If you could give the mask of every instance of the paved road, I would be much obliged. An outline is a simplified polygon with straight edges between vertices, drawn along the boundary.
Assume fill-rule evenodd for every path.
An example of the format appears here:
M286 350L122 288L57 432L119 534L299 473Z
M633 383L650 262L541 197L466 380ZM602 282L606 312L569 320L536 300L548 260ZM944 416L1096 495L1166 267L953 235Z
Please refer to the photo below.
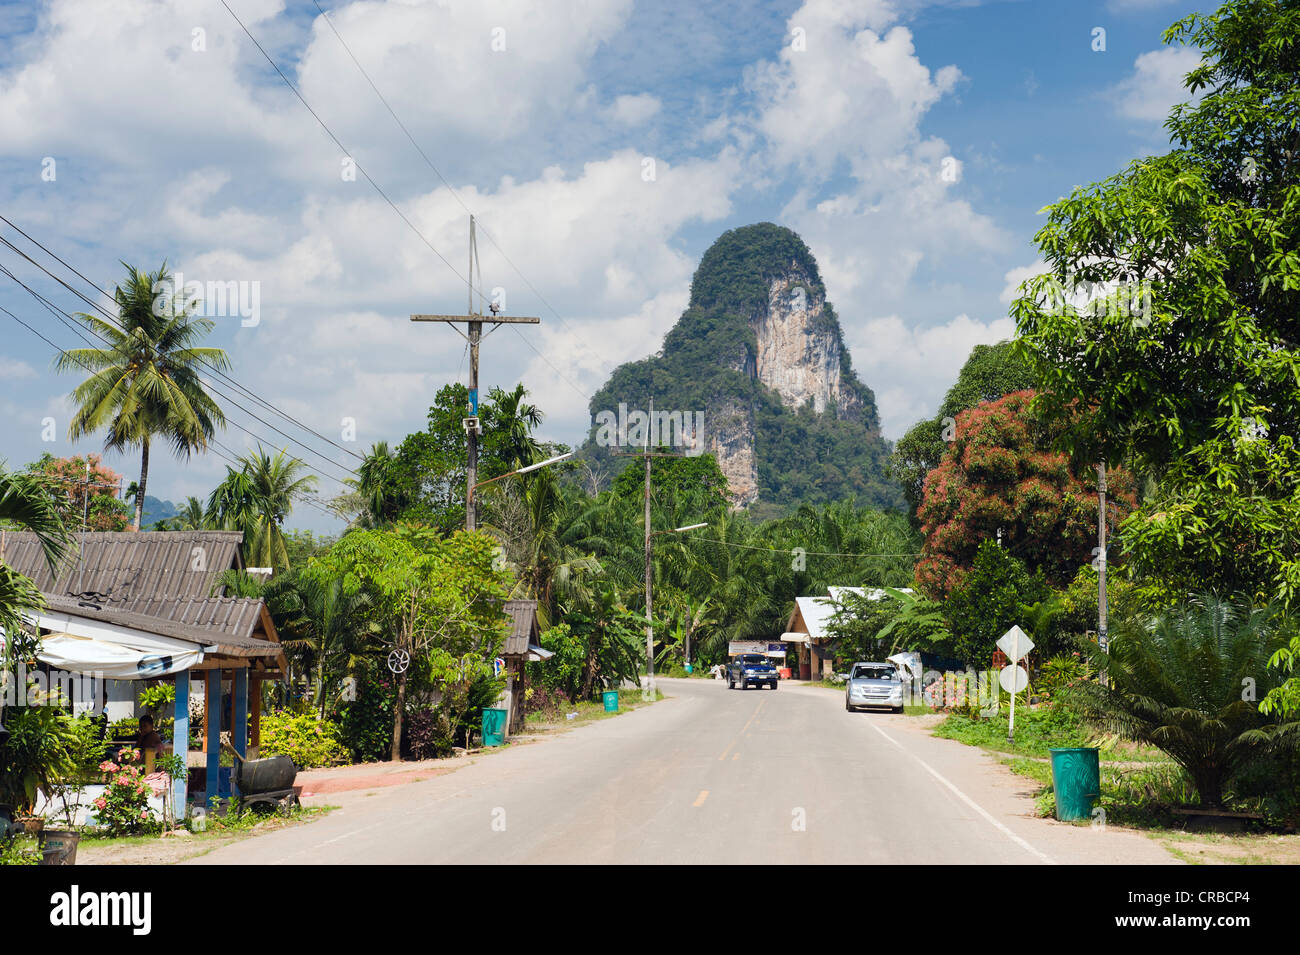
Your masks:
M977 750L930 736L913 718L882 713L847 713L840 693L786 683L778 690L730 691L715 681L665 680L660 685L670 699L556 736L477 757L458 771L420 782L369 791L334 794L324 800L341 807L320 820L224 847L195 861L208 864L495 863L1105 863L1171 863L1166 850L1139 834L1116 829L1066 826L1032 817L1031 785Z

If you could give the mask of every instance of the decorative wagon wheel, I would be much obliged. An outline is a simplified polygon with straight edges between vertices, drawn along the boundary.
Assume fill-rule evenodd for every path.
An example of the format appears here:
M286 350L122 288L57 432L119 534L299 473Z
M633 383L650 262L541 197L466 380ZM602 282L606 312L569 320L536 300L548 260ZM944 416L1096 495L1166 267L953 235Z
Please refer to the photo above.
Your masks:
M406 650L400 649L395 649L389 655L387 659L388 668L395 674L400 674L406 672L410 664L410 655Z

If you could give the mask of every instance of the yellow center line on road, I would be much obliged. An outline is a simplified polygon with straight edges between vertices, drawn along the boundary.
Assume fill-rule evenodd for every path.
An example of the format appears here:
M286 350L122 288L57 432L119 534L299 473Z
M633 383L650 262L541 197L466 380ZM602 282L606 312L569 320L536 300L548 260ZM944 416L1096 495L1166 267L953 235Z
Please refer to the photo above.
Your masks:
M709 795L709 790L702 790L693 803L693 807L698 807L702 805Z
M754 721L765 704L767 699L760 701L753 714L742 729L742 733L746 731Z
M719 761L725 760L726 757L732 746L737 742L734 738L727 746L724 750L722 754L718 757Z

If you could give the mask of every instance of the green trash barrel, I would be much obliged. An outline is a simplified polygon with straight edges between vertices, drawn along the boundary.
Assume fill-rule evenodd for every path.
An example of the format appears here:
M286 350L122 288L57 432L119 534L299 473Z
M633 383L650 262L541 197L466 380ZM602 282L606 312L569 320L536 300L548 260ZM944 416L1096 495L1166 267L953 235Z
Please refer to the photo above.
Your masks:
M483 746L490 747L502 745L504 743L508 710L500 708L484 708L482 715L482 730Z
M619 695L618 691L612 690L610 691L604 691L602 695L603 703L605 712L617 712L619 708Z
M1072 821L1091 818L1094 801L1100 797L1099 749L1095 747L1079 747L1075 748L1050 748L1057 820Z

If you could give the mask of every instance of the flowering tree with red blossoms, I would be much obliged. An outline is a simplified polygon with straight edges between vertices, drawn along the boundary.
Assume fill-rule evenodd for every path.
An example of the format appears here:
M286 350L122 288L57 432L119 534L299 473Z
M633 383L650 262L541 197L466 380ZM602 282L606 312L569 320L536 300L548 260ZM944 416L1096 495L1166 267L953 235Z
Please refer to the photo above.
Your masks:
M1074 463L1052 448L1056 431L1029 408L1034 391L1018 391L958 414L953 438L939 465L926 476L919 514L925 539L922 556L915 569L917 583L925 593L937 599L962 586L980 544L1002 532L1002 545L1032 571L1040 569L1053 586L1067 585L1081 566L1096 559L1097 481L1094 465ZM1134 481L1130 473L1118 468L1108 471L1108 532L1135 504Z

